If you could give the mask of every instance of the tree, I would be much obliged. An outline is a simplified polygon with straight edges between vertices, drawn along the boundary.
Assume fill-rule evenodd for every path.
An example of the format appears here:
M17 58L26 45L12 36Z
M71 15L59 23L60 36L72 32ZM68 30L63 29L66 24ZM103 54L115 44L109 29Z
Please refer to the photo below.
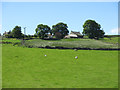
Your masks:
M11 34L12 33L10 29L8 33L9 34Z
M21 28L20 26L14 26L16 27L12 30L12 34L14 38L21 38L22 37Z
M9 33L8 31L6 35L5 33L5 37L8 38L13 38L13 36L11 30L9 30Z
M47 34L51 32L51 31L50 27L47 25L39 24L35 30L36 31L36 35L40 37L38 38L42 38L43 39L49 35Z
M62 38L61 39L65 37L67 35L68 35L69 32L67 28L68 28L67 24L61 22L57 24L52 26L52 32L55 36L56 32L58 35L58 32L62 34L58 36L61 36L58 38ZM56 38L57 38L57 37L56 36Z
M95 39L104 38L104 36L105 32L102 30L97 30L96 35L95 37L97 38Z
M55 36L57 39L61 39L62 35L60 32L56 32L55 35Z
M34 37L37 38L37 36L38 35L34 34Z
M93 20L88 20L84 23L83 28L84 28L82 33L85 35L87 35L89 38L94 39L92 38L96 39L103 38L105 33L103 30L100 30L101 26L101 25L97 23Z

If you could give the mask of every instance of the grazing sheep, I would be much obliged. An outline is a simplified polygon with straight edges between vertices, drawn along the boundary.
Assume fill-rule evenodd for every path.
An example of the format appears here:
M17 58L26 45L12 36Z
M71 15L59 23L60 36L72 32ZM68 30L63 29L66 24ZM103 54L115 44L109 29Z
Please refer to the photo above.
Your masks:
M77 51L77 49L73 49L76 51Z
M75 59L78 59L78 56L76 56Z
M48 55L43 55L46 56Z

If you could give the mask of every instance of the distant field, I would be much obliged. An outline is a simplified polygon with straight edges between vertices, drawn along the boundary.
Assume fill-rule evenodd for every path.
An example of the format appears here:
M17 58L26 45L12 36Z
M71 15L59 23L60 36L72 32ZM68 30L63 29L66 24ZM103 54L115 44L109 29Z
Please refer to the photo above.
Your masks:
M15 43L21 42L21 40L14 38L5 38L2 40L0 40L0 42L10 42L14 44Z
M55 46L63 47L78 48L78 47L81 48L118 48L118 37L117 39L115 38L114 40L114 38L110 40L105 38L105 39L98 40L90 39L69 39L55 40L44 40L38 39L26 40L25 45L25 46L30 47L28 46L33 47L46 47L44 46L57 47Z
M30 48L14 46L11 44L3 44L2 47L2 88L118 88L118 51L107 51L87 50L80 50L76 51L72 50L66 50L50 49ZM78 59L75 59L75 56L78 56ZM46 55L48 56L43 56Z
M101 41L114 44L118 44L118 42L120 39L120 37L110 37L112 38L108 38L100 39L100 41Z

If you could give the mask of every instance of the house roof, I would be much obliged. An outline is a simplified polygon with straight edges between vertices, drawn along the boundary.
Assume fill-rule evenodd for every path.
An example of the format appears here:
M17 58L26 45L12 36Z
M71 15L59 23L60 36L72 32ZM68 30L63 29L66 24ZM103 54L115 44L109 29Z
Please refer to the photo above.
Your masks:
M81 34L80 32L73 31L72 30L70 34L82 35Z

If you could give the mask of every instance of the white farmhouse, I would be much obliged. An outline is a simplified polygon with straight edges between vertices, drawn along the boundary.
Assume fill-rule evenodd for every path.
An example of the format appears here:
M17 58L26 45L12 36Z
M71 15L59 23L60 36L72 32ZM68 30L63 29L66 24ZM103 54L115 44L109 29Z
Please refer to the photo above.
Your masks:
M83 36L80 32L72 31L71 32L69 35L65 36L65 38L82 38Z

